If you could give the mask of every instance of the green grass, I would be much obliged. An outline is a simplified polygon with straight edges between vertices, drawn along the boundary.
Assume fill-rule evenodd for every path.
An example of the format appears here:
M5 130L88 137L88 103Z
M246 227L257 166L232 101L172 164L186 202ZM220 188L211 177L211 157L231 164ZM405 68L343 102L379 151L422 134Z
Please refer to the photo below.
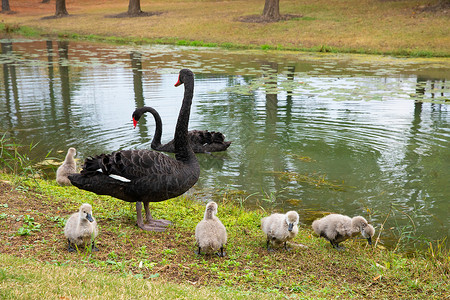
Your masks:
M439 299L450 293L448 284L450 256L444 241L430 245L428 250L407 255L400 252L379 247L372 248L362 239L351 240L344 243L348 251L336 251L324 240L315 236L309 227L301 226L299 234L293 241L291 251L278 250L269 254L265 248L265 238L260 228L260 220L268 212L244 209L238 204L245 201L245 195L240 193L220 192L212 198L219 204L218 216L227 228L229 240L225 250L227 254L225 258L197 256L195 252L194 228L203 216L205 204L196 200L198 193L150 205L154 217L171 220L175 224L165 233L144 232L136 227L134 206L120 200L83 191L73 187L60 187L53 181L39 180L16 180L15 176L2 173L0 180L11 182L19 181L28 186L28 192L16 192L19 202L21 197L26 197L28 206L22 207L14 201L15 197L0 198L0 213L7 214L0 218L0 247L2 266L12 265L16 267L1 267L1 275L4 279L0 284L3 297L10 298L74 297L79 298L86 297L89 284L95 287L89 298L102 297L101 290L111 285L111 293L130 293L130 298L164 295L169 299L181 298L192 293L196 299L207 297L229 299L244 297L260 298L263 293L272 298L292 297L297 298L396 298L403 299L434 298ZM62 221L83 202L92 204L100 227L98 242L99 252L81 251L77 254L68 254L62 231ZM40 230L24 236L16 235L17 229L28 223L41 225ZM65 274L74 275L63 284L50 278L64 278ZM74 282L81 276L86 276L85 283ZM22 288L18 288L20 280L28 283ZM11 253L20 253L21 258L12 256ZM18 220L14 219L19 215L25 216Z
M309 47L300 47L264 44L259 46L255 45L236 44L228 42L220 43L191 40L169 38L157 39L111 36L103 36L91 34L85 35L74 33L60 33L56 35L60 38L67 38L75 40L83 40L97 42L102 42L116 44L134 44L138 45L145 44L156 44L184 46L203 47L216 47L234 50L253 50L257 49L266 50L294 51L332 53L345 53L379 55L391 55L401 57L450 57L450 53L443 51L434 51L407 49L399 49L384 51L373 49L357 48L335 47L324 45ZM27 37L44 37L49 35L32 27L22 26L15 27L7 24L0 24L0 32L5 32L11 34L15 34Z

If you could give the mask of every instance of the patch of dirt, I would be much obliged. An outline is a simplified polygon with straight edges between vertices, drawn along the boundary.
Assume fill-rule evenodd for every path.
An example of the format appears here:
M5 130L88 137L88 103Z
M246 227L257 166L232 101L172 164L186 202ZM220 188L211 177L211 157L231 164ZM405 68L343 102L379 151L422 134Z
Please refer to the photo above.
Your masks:
M422 12L426 13L430 13L442 15L450 15L450 1L448 0L442 0L437 3L418 6L415 10L420 13Z
M9 11L2 11L0 12L1 14L10 15L18 13L16 12L11 10Z
M141 11L140 13L134 14L130 14L127 12L125 12L113 15L108 15L104 17L111 18L126 18L143 17L147 17L159 15L163 14L163 12L145 12Z
M285 15L281 15L279 19L269 19L260 15L252 15L240 17L236 19L236 21L250 23L271 23L281 21L285 21L289 20L303 17L302 15L290 14L283 14Z
M0 186L0 253L50 262L77 261L86 254L83 248L80 253L68 253L67 248L67 242L64 235L64 222L74 211L66 208L76 204L67 198L67 202L50 199L32 191L21 192L16 190L9 184L1 181ZM97 217L93 212L97 220L100 232L96 244L100 251L91 253L92 258L99 261L109 261L114 266L111 261L135 261L136 266L130 265L130 269L138 273L143 273L146 278L155 273L159 273L164 277L177 281L176 277L180 272L179 267L174 267L181 261L168 260L166 256L173 256L172 251L177 254L176 257L190 257L195 258L194 247L193 243L194 239L192 233L180 232L173 226L164 233L146 232L138 229L133 220L126 217L121 217L105 219ZM39 230L27 235L19 235L18 232L20 228L25 226L25 216L32 217L36 225L40 225ZM144 266L139 270L139 260L158 262L164 261L164 257L168 263L155 265L153 270ZM197 281L197 276L189 276L189 271L183 270L183 277L187 276L190 280ZM112 269L113 273L120 271Z
M75 15L68 14L66 15L60 15L46 16L41 18L41 20L45 20L58 19L67 17L71 17Z

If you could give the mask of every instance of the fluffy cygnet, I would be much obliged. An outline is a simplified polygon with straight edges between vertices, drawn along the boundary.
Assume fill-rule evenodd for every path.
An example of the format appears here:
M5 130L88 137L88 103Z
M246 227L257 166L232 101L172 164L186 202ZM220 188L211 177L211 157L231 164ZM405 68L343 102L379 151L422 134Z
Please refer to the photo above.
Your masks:
M358 216L351 218L347 216L339 214L331 214L320 219L316 220L312 223L312 227L315 233L329 241L334 248L338 249L340 248L339 243L348 239L360 233L361 233L363 237L367 239L369 244L371 244L371 239L375 232L373 226L368 223L364 217Z
M92 206L89 204L82 204L78 212L71 215L66 224L64 231L65 235L68 240L68 251L71 252L76 251L76 247L86 247L92 243L92 251L99 251L95 246L94 241L98 234L98 230L97 223L92 214Z
M56 180L59 185L71 185L71 183L69 179L68 180L68 175L73 174L71 173L76 173L76 162L74 158L76 154L76 149L71 147L70 149L69 147L67 154L63 163L57 170L56 175Z
M293 211L290 211L285 214L276 213L262 219L261 224L263 232L267 235L267 250L269 250L269 244L271 243L278 246L284 242L284 248L288 251L287 245L287 241L293 239L298 233L298 228L299 216L297 212Z
M217 204L214 202L209 202L206 207L203 220L198 223L195 230L195 236L198 247L198 254L204 252L207 254L211 254L220 249L219 256L221 257L225 256L223 248L227 241L227 235L225 226L222 223L216 216L217 212Z

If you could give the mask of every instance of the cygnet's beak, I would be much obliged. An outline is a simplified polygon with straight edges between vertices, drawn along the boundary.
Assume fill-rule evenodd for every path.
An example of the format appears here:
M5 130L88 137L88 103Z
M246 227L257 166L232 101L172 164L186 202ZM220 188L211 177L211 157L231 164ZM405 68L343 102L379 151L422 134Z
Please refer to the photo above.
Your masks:
M293 229L294 224L293 223L289 223L288 226L288 231L290 231L290 233Z
M87 213L86 218L88 221L93 222L94 220L91 214Z
M372 240L370 236L369 238L367 238L369 246L370 245L372 245Z

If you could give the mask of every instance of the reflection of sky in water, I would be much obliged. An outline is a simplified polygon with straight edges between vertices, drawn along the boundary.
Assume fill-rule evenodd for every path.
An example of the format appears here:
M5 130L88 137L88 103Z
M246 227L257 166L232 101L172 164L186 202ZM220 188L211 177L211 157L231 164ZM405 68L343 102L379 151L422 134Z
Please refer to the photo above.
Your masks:
M163 121L163 142L171 141L184 89L174 87L179 69L189 67L196 73L195 92L189 129L205 129L223 131L233 143L227 152L199 156L202 172L197 186L209 189L234 188L257 194L248 199L248 205L260 205L270 210L297 209L305 220L316 215L313 211L329 211L367 216L370 209L370 217L378 228L393 204L395 218L388 221L388 226L409 226L408 219L402 212L407 212L415 221L419 233L438 238L449 234L448 200L450 193L448 182L450 175L450 119L449 106L429 103L415 104L413 99L422 98L426 101L442 101L449 98L449 88L439 75L448 73L450 63L437 66L430 61L354 56L334 56L258 53L202 49L177 48L162 46L140 48L142 72L131 71L130 47L118 47L80 43L69 43L69 79L62 77L64 70L58 63L58 51L53 51L53 79L50 80L45 43L26 54L26 44L12 44L16 54L2 54L0 61L10 64L7 70L11 73L15 65L16 85L3 71L0 110L0 123L2 131L6 130L26 144L32 141L41 141L37 148L43 156L51 150L64 150L70 146L76 146L80 157L127 148L149 148L154 130L154 121L148 114L134 130L130 116L136 106L147 105L158 109ZM306 175L315 182L281 178L277 174L282 172L297 175ZM276 196L276 204L265 200Z

